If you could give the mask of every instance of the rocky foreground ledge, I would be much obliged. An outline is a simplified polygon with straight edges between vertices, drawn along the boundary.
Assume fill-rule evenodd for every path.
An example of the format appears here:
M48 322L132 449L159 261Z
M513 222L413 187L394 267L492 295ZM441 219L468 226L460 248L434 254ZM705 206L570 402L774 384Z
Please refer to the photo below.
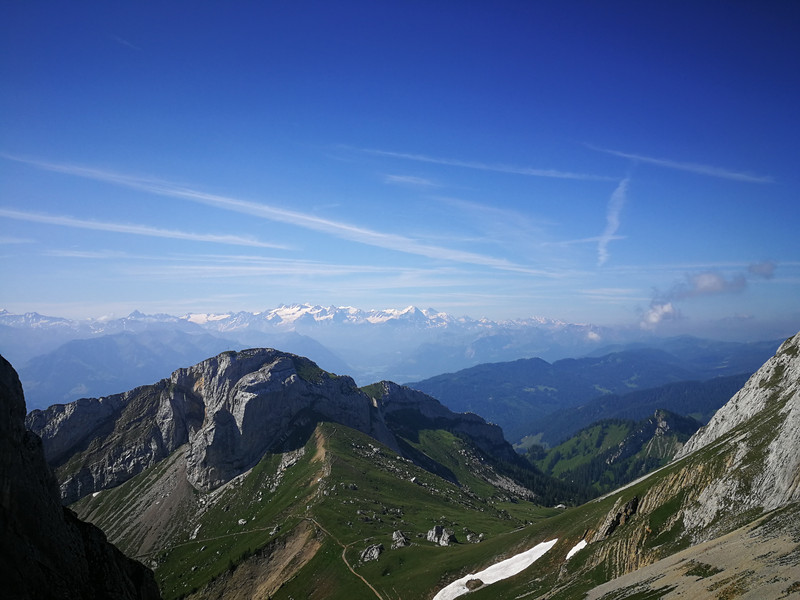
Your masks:
M161 598L152 571L140 563L128 558L106 540L105 534L95 526L79 520L72 511L62 506L56 481L45 461L40 438L25 428L24 421L26 410L22 389L16 372L4 358L0 357L0 571L2 578L3 597L23 600L49 598L84 600L112 598L123 600L155 600Z

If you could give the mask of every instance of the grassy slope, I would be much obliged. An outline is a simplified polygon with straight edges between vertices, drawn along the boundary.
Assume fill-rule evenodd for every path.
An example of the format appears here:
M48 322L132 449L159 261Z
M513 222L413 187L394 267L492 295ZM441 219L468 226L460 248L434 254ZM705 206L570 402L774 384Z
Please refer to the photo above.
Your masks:
M362 434L338 425L322 423L308 439L303 456L283 474L283 483L270 493L280 456L268 456L247 475L211 495L192 495L181 506L189 507L175 536L150 557L157 561L156 573L166 598L174 598L216 577L225 577L226 570L248 554L269 551L269 545L291 535L296 526L314 524L321 549L271 595L275 598L363 598L379 595L383 598L429 598L450 581L547 540L558 538L558 543L544 557L518 576L474 592L474 598L546 597L553 599L580 599L586 591L617 576L687 548L696 540L728 533L761 516L761 509L733 503L725 507L700 531L686 529L682 515L700 509L699 492L724 477L747 492L783 419L781 412L789 398L776 388L767 408L759 414L758 421L742 424L712 444L640 481L593 502L562 512L523 502L511 502L468 473L472 458L462 439L443 431L423 431L413 442L414 447L433 456L468 486L461 487L423 470ZM80 511L94 513L114 524L125 493L129 498L145 492L145 478L156 476L153 469L114 490L86 499ZM484 543L438 547L424 540L424 533L435 523L451 527L460 539L467 530L485 534ZM637 497L639 509L604 537L610 518ZM386 550L378 561L359 565L359 553L370 543L382 543ZM415 543L411 547L390 550L391 532L400 529ZM592 540L599 531L600 538L565 563L567 552L582 539ZM187 539L198 523L202 525L196 540ZM343 555L358 575L366 579L376 592L346 566ZM206 501L205 513L195 515L201 499ZM748 451L743 451L736 439L748 439ZM731 472L730 464L740 459L743 466ZM776 385L770 379L762 384L769 391Z
M314 519L321 548L297 574L272 594L272 598L367 598L376 595L343 563L342 549L351 566L385 598L429 598L450 581L547 540L559 538L553 549L520 575L472 593L473 598L514 598L526 593L531 598L574 599L623 572L631 550L657 559L687 548L692 542L676 515L691 502L692 488L661 496L622 525L607 539L593 543L565 563L566 554L578 541L598 530L612 510L636 497L643 498L660 487L675 490L673 482L685 479L687 472L705 471L707 478L724 471L729 456L717 443L627 488L593 502L564 511L541 508L526 502L512 503L480 494L487 490L478 482L472 482L473 494L419 468L364 435L338 425L322 424L310 439L301 460L285 472L282 485L272 494L266 493L279 457L269 456L249 474L220 493L218 501L199 518L203 525L197 540L176 539L174 545L156 554L158 565L156 573L166 598L175 598L215 577L223 576L229 565L287 535L304 519ZM486 534L484 543L437 547L420 536L436 523L452 527L462 543L465 529ZM420 435L420 448L428 436L438 439L431 447L443 448L442 441L454 446L448 468L467 479L458 460L461 440L438 430ZM372 543L382 543L386 549L378 561L358 564L359 552ZM87 505L109 503L134 481L84 501ZM403 530L414 544L409 547L390 550L392 531ZM719 527L728 530L754 518L757 514L737 516ZM238 526L238 518L249 518L246 526ZM279 532L271 532L276 522L283 524ZM195 525L188 514L187 532Z
M421 597L447 573L486 556L493 556L524 536L508 532L560 512L523 501L515 502L469 472L469 461L474 460L463 440L445 431L423 431L414 447L443 462L464 485L460 486L425 471L369 437L340 425L322 423L308 440L299 461L284 471L280 486L270 492L282 455L268 455L251 471L211 494L201 494L193 490L176 501L170 521L174 526L172 535L146 554L141 553L143 535L126 529L132 505L160 485L160 503L182 492L165 484L171 469L165 460L119 487L83 499L72 507L82 516L100 525L125 550L153 566L165 598L177 598L201 588L210 581L224 576L243 560L269 554L274 547L287 544L298 526L312 524L322 548L273 597L302 597L351 598L371 593L364 583L349 571L341 557L344 546L347 560L389 598L395 589L404 597ZM438 547L424 539L424 534L436 524L452 528L461 543L468 532L483 533L487 540L479 544L460 544L455 547ZM387 550L378 562L359 565L359 553L370 543L382 543ZM402 530L415 545L391 551L392 531ZM442 568L431 571L430 564L434 561Z
M608 492L653 470L666 464L699 426L693 419L659 411L658 418L666 421L666 430L656 429L657 422L653 416L638 423L626 420L605 420L587 427L557 446L548 450L535 446L528 451L527 458L544 473L592 489L593 495Z

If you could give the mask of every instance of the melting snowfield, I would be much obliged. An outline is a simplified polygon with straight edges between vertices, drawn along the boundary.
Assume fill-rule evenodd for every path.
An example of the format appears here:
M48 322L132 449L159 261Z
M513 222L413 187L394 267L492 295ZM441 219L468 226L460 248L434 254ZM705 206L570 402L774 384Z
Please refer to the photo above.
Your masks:
M586 548L587 544L586 540L581 540L567 553L566 560L568 560L581 549Z
M453 582L438 592L433 600L451 600L463 595L470 591L466 584L472 580L480 580L485 586L513 576L519 573L531 565L553 547L558 540L543 542L526 551L495 564L477 573L465 576Z

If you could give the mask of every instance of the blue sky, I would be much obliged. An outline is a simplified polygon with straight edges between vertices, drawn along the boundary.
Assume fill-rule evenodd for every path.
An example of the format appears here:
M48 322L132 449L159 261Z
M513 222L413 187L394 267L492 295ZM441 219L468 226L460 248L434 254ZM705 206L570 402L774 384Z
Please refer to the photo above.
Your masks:
M733 338L767 338L800 330L800 214L798 170L800 122L800 5L793 2L130 2L31 2L3 3L0 29L0 308L76 317L126 314L134 309L175 314L263 309L294 301L373 308L431 307L458 315L500 319L532 316Z

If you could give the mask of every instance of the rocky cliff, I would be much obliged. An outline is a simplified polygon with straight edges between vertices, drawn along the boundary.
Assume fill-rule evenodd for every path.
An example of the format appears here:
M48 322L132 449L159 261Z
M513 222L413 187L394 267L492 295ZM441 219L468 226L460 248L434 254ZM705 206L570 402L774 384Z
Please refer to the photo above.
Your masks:
M0 357L0 559L4 597L24 599L52 598L75 599L155 599L160 597L152 572L141 564L128 558L107 541L104 533L94 526L79 520L72 511L61 506L57 482L46 464L40 438L25 428L25 402L17 374L6 360Z
M593 551L585 563L588 568L603 568L608 576L616 577L657 561L675 552L722 536L754 522L763 515L800 502L800 333L782 344L774 357L768 360L733 398L715 414L707 426L695 433L670 465L638 482L609 495L607 501L616 498L610 510L588 531L586 538Z
M515 455L500 429L473 415L454 414L431 397L396 384L384 383L379 393L369 395L358 389L351 378L327 373L309 359L271 349L254 349L237 352L226 352L191 367L177 370L168 379L121 394L97 399L84 399L65 405L57 405L28 415L28 427L42 437L48 462L56 468L64 501L69 504L90 493L117 486L185 445L186 478L196 489L209 492L254 466L266 453L291 450L310 424L325 420L340 423L364 433L398 452L402 452L391 429L401 415L410 415L471 436L481 450L507 460Z

